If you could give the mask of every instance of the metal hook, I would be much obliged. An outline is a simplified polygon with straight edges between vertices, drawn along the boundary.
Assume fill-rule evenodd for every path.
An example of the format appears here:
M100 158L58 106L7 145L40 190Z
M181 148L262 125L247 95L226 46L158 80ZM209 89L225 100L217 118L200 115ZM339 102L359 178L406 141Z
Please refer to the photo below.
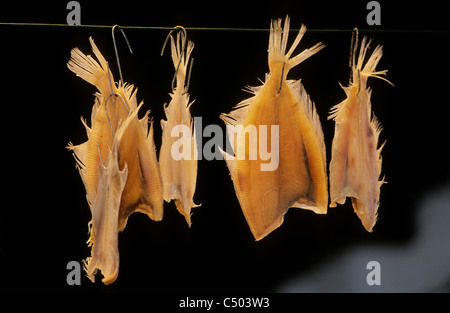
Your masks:
M175 89L175 84L177 73L178 73L182 58L185 57L186 50L188 42L186 29L182 26L176 25L169 33L166 38L161 51L161 56L163 56L165 48L167 44L169 39L173 32L179 30L183 31L184 36L185 38L185 42L182 48L182 49L178 63L172 80L171 87L173 93ZM187 93L187 92L189 88L192 66L194 60L192 57L191 60L190 65L188 73L187 82L183 94Z
M115 93L111 93L107 98L105 102L105 109L107 118L110 128L111 132L114 138L115 134L113 130L112 125L107 108L107 103L111 97L120 97L122 101L127 112L128 114L129 112L129 110L123 97L119 94Z
M111 92L109 96L107 97L104 105L107 118L112 135L115 136L115 134L113 130L112 125L107 108L107 104L109 100L112 96L116 97L120 97L122 101L127 112L128 113L129 113L129 109L126 103L124 98L119 94L118 93L114 93L112 85L112 82L110 72L109 64L107 61L107 68L109 81L110 87ZM113 101L115 102L114 98Z
M283 62L281 74L280 85L278 92L277 90L277 95L281 93L282 86L284 73L285 67L285 62Z
M353 30L351 41L350 56L349 60L350 74L352 80L353 82L353 67L356 67L355 56L358 43L358 28L355 27Z
M357 47L358 41L358 28L355 27L353 30L354 32L352 33L351 44L350 54L349 65L351 68L354 64L355 66L355 53L354 53Z
M349 61L349 65L351 69L351 79L354 84L354 78L355 77L353 72L354 68L356 71L356 63L355 58L358 42L358 37L359 33L358 32L358 28L355 27L353 30L351 41L350 57ZM358 85L358 89L357 94L358 96L360 92L361 82L360 84L361 79L360 74L360 69L357 69Z
M107 108L107 104L110 98L113 97L120 97L128 114L129 110L124 98L119 94L114 92L113 87L113 83L111 77L111 73L108 61L107 64L107 70L110 88L111 94L106 98L104 106L108 122L111 132L114 138L115 135ZM116 27L121 27L118 25L114 25L112 29L112 37L116 58L117 63L119 71L121 85L124 84L118 52L115 37L114 31ZM105 170L107 169L103 163L98 141L96 142L100 163L103 169ZM128 40L123 30L120 29L129 49L130 53L133 54L133 52ZM115 99L113 98L113 102L115 103Z
M359 95L361 86L361 82L360 71L358 68L358 87L357 96Z
M161 56L163 56L165 48L167 44L170 37L174 31L178 30L182 30L185 36L186 39L187 37L187 33L186 29L182 26L177 25L177 26L174 27L174 29L170 30L169 34L167 35L161 51ZM186 51L185 50L185 47L184 46L182 52ZM185 45L186 47L186 44Z
M100 163L103 169L103 170L107 170L107 169L104 165L102 159L102 157L100 151L99 144L100 143L96 142L98 152Z
M191 74L194 61L194 58L191 58L188 74L187 81L184 92L183 94L187 93L189 89L190 83Z
M131 54L133 54L133 52L129 42L123 30L124 29L121 29L119 25L118 26L117 24L112 27L112 37L115 53L117 63L119 71L120 77L120 81L122 85L124 82L119 58L118 53L115 37L115 35L114 31L116 27L119 27L126 42L128 47Z

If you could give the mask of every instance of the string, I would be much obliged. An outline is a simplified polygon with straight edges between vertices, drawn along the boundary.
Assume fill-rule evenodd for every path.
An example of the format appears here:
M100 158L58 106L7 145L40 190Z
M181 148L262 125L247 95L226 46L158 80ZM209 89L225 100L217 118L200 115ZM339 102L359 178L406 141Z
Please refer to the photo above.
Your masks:
M63 24L41 23L32 23L10 22L0 22L0 25L14 26L49 27L58 27L81 28L106 28L110 29L115 25L73 25ZM369 29L359 29L359 33L450 33L450 29L384 29L373 28ZM220 27L183 27L189 31L212 31L235 32L269 32L270 28L242 28ZM123 29L154 30L172 30L174 26L123 26L119 26ZM324 28L322 29L308 29L308 32L332 33L353 32L353 29L336 29ZM290 29L291 32L297 32L300 30L299 29Z

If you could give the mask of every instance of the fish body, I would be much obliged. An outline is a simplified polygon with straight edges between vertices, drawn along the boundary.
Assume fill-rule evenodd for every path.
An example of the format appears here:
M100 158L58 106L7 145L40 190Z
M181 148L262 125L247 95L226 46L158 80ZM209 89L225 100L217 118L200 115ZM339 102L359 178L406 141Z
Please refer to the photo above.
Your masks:
M326 213L328 204L325 146L320 121L313 104L299 80L286 80L289 70L325 47L319 43L291 58L291 55L306 31L306 27L302 27L288 53L285 52L289 30L289 20L287 16L283 30L281 26L281 19L272 20L269 43L269 64L270 74L266 75L266 80L262 86L249 88L254 96L239 103L233 112L221 116L228 129L235 129L234 133L229 132L228 136L232 141L233 155L223 152L243 212L252 233L256 240L260 240L282 224L284 216L290 206L313 210L317 213ZM256 147L261 148L264 144L269 145L275 159L276 166L268 169L263 166L268 164L261 152L255 154ZM257 144L252 144L252 129L256 130ZM268 131L263 134L264 126ZM271 131L278 129L278 133Z
M357 62L355 59L357 51L357 38L352 49L352 80L348 87L342 87L347 95L345 100L332 108L329 118L335 120L335 133L332 145L332 156L330 164L330 194L331 202L330 207L345 203L347 197L351 198L353 208L367 231L371 232L376 222L380 195L380 186L384 183L384 179L380 180L382 159L380 154L384 143L377 149L379 136L382 128L376 117L372 114L370 98L372 90L366 86L368 77L376 77L384 79L379 75L384 75L387 71L374 71L382 55L382 46L377 46L372 54L364 65L364 61L369 44L364 36Z
M69 142L68 148L73 151L82 180L84 184L92 216L90 232L89 245L93 245L91 258L89 258L86 267L89 278L93 280L97 268L102 271L104 283L111 283L116 279L118 272L118 253L117 240L118 232L125 228L129 215L135 212L143 212L156 222L163 218L163 205L161 180L153 138L153 128L148 129L148 111L140 121L137 114L143 103L137 105L136 95L137 91L132 84L115 83L106 61L90 37L92 49L97 59L82 53L77 47L71 51L71 58L68 63L68 68L77 75L98 88L91 114L91 127L82 119L88 138L86 142L75 146Z
M185 218L188 225L191 226L191 208L198 207L193 201L193 197L196 189L197 169L197 147L193 122L190 112L190 106L194 103L189 100L190 96L185 87L186 75L190 57L194 44L190 41L188 41L184 32L178 32L176 39L170 36L171 42L172 59L176 72L176 87L170 95L172 99L164 108L165 113L167 120L161 120L161 125L163 132L159 159L163 185L163 198L167 203L174 199L178 210Z

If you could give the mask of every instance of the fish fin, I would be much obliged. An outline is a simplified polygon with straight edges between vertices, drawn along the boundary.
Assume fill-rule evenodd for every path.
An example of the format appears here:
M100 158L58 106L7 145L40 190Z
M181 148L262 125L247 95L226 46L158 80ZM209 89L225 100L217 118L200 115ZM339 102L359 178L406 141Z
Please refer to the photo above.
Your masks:
M290 21L289 16L286 16L284 25L284 29L281 28L282 18L272 20L269 41L269 66L270 68L272 63L277 63L281 62L285 63L285 70L286 74L291 69L318 52L326 46L321 43L317 43L312 47L303 51L291 58L291 56L303 37L306 31L306 26L302 25L299 32L296 37L288 52L286 54L287 43L289 32L289 27Z
M110 89L110 81L107 70L107 63L93 40L91 36L89 39L92 49L100 64L92 57L84 54L77 48L71 49L71 57L67 64L68 68L75 74L96 87L103 95L107 94ZM110 71L109 74L112 82L115 82Z
M320 119L313 101L312 101L310 97L301 83L301 80L288 80L287 83L291 87L299 102L301 106L311 122L314 132L320 143L320 146L322 157L325 161L326 157L325 155L326 151L324 139L324 136Z
M194 47L194 43L187 39L184 32L178 32L175 39L170 35L171 41L171 53L173 64L175 68L176 72L177 84L177 88L179 87L185 89L184 83L185 84L187 69L189 63L190 57Z
M378 44L364 65L365 57L370 46L371 40L364 36L361 42L357 62L353 56L352 67L353 81L354 85L362 76L365 80L369 77L373 77L378 78L385 81L393 86L395 85L383 76L387 74L388 70L384 70L374 71L379 62L383 54L383 46ZM356 40L352 40L354 44L352 50L352 54L354 57L357 53L358 45L357 33L356 35Z

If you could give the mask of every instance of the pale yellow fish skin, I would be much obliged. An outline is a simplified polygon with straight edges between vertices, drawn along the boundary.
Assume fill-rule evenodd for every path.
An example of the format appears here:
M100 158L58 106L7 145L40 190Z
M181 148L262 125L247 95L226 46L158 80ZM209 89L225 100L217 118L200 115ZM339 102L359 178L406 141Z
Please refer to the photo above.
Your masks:
M85 269L90 280L94 283L97 269L101 270L103 277L102 282L106 284L110 284L116 280L119 272L118 226L119 210L122 192L126 182L128 173L126 166L121 170L119 170L117 148L108 153L105 163L107 167L100 165L98 169L99 175L99 179L97 189L97 194L92 205L92 219L90 244L92 244L92 255L85 260Z
M183 32L178 32L176 39L170 36L171 42L172 58L175 69L179 68L176 75L177 79L176 89L170 95L172 99L169 104L164 106L164 110L166 115L167 120L161 120L161 125L163 132L159 160L163 185L163 197L165 201L169 202L174 199L178 210L185 218L188 225L191 226L191 208L198 207L193 201L193 197L196 189L197 171L197 147L192 118L189 109L193 102L189 103L189 93L186 92L185 87L186 73L189 62L190 55L193 49L194 45L191 41L187 41L186 51L183 51L187 39ZM175 159L172 154L173 147L180 147L176 142L180 142L184 153L183 159ZM187 132L180 134L178 130L182 126ZM176 148L176 153L180 150ZM180 57L182 62L179 64Z
M313 104L299 81L286 81L286 75L291 68L324 47L320 44L315 45L310 51L306 50L289 60L291 54L306 29L304 26L289 52L285 54L282 41L287 41L289 21L287 17L284 28L284 36L281 35L281 20L272 21L271 34L269 46L269 64L270 72L263 86L251 89L256 95L240 103L235 111L221 116L227 125L255 125L258 130L258 125L279 125L279 161L278 168L272 171L261 171L261 164L266 162L259 157L255 160L249 160L249 141L244 139L245 132L240 132L233 148L235 157L224 154L241 207L250 229L256 240L260 240L282 224L284 216L289 207L293 206L312 210L317 213L327 213L328 195L325 148L321 125ZM239 148L245 150L245 160L237 157ZM270 133L267 141L271 143ZM237 142L246 143L240 146Z
M162 184L153 139L152 125L148 131L148 113L139 121L137 114L143 103L137 106L136 91L132 85L119 83L118 87L114 81L112 74L107 72L107 63L90 37L91 46L99 62L86 55L76 48L72 50L68 68L82 78L97 87L100 93L96 93L96 97L91 116L91 128L83 121L88 137L88 141L80 145L74 146L70 143L68 148L74 152L77 162L77 166L86 189L87 199L92 213L90 245L93 245L93 260L87 265L92 279L95 272L92 264L99 264L105 279L105 283L111 283L117 276L111 275L115 262L109 241L117 238L117 233L112 235L111 228L116 232L121 231L125 228L129 215L136 211L145 213L152 219L157 221L162 219L163 213ZM117 171L109 164L117 161ZM114 219L110 218L113 214L118 216ZM103 238L100 242L96 242L98 238ZM119 175L113 171L124 173ZM115 225L105 225L113 222ZM117 188L123 184L123 188ZM108 233L98 233L104 231Z
M106 284L110 284L114 282L118 276L119 268L118 233L120 230L120 205L123 201L123 193L129 176L129 170L126 162L120 170L119 153L120 149L124 140L128 140L126 134L129 131L135 120L141 104L138 108L133 110L120 125L116 130L112 146L105 161L102 160L99 166L99 178L96 195L92 207L91 236L89 240L89 245L92 245L92 256L88 257L85 263L85 269L90 280L94 282L97 269L101 270L103 277L102 282Z
M107 72L105 60L91 38L90 39L93 51L100 63L99 65L91 56L86 56L77 49L72 49L72 57L68 64L69 69L79 76L97 87L100 92L96 94L96 101L92 110L92 126L90 130L86 125L89 140L83 144L72 148L77 156L84 166L79 169L86 188L88 201L92 204L98 180L98 172L95 170L100 162L100 158L105 159L112 144L114 133L119 125L127 118L128 114L137 109L136 90L129 84L116 86L112 74ZM163 207L161 177L154 144L152 126L147 130L148 113L140 121L136 116L124 135L127 139L123 140L119 150L119 165L123 168L124 162L128 164L129 174L122 198L120 214L119 230L123 230L129 215L135 211L146 213L152 219L159 221L163 216ZM111 93L110 78L113 93L121 96L113 96L109 97ZM105 103L108 98L105 108Z
M353 80L348 87L343 88L348 98L333 108L330 117L335 120L335 133L332 145L332 156L330 164L330 194L331 202L330 207L345 203L347 197L352 198L352 205L366 230L371 232L376 222L380 195L380 187L385 181L379 180L382 160L380 154L384 144L377 149L381 127L376 118L372 117L370 97L372 92L367 86L367 78L371 76L385 79L379 76L385 74L387 70L375 72L375 68L382 55L382 47L378 45L363 68L363 63L368 47L365 37L362 41L357 63L355 59L357 48L357 40L352 48L353 58L352 68Z

